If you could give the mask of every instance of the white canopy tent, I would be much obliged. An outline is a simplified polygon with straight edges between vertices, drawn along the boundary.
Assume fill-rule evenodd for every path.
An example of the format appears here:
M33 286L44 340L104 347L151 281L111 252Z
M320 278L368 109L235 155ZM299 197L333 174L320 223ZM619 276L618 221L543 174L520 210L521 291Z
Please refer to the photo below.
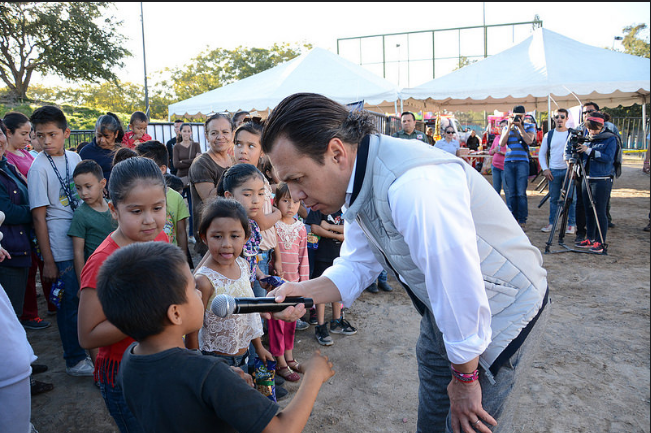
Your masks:
M650 85L650 60L583 44L554 32L540 28L524 41L502 52L456 71L413 88L402 89L399 96L407 105L416 106L425 111L437 111L443 109L454 111L510 110L515 105L524 105L528 111L553 109L557 106L570 107L578 104L576 94L581 102L593 101L602 106L615 107L619 105L628 106L649 101Z
M298 92L310 92L322 94L343 104L364 101L366 108L372 111L374 106L386 102L394 104L398 97L398 88L390 82L347 60L324 49L314 48L307 53L273 68L236 82L168 106L168 116L182 116L190 118L196 116L204 116L219 112L235 112L239 110L266 112L274 107L285 97Z

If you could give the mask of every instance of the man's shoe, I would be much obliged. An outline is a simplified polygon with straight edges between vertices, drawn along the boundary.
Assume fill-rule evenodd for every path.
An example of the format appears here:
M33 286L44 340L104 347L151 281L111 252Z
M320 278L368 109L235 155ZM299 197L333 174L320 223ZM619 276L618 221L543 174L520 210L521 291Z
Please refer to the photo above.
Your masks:
M609 221L608 224L608 228L615 228L615 224L613 222Z
M371 285L366 288L366 290L372 293L378 293L379 290L377 285L376 282L373 282Z
M48 370L48 366L47 365L39 364L31 364L32 370L32 375L42 373Z
M548 224L548 225L542 228L541 231L547 233L551 232L553 225L552 224Z
M94 367L91 360L89 358L85 358L74 366L72 367L66 367L66 373L71 376L81 377L84 376L93 376L94 372Z
M310 325L316 325L318 324L316 308L311 308L309 312L309 319L308 321Z
M650 223L648 224L647 225L647 226L643 228L643 232L644 231L648 232L651 231L651 223Z
M594 242L592 245L592 247L590 249L591 252L596 253L603 253L604 250L603 245L602 243L598 242Z
M51 326L51 323L47 321L42 320L39 316L35 319L31 320L25 320L21 321L22 326L26 329L37 330L45 329Z
M520 226L523 231L526 230L526 223L522 222L523 223L519 223Z
M322 325L317 325L315 328L315 338L321 345L325 346L329 346L333 345L333 341L329 334L327 327L327 322Z
M279 386L276 386L275 389L276 396L276 400L279 401L286 397L287 396L289 392L284 388Z
M286 382L284 378L276 374L274 380L275 386L277 387L282 385Z
M377 285L379 288L380 289L386 292L390 292L394 290L393 289L386 281L378 281Z
M54 387L54 385L50 383L47 383L35 380L34 379L30 377L30 387L31 395L37 395L46 392L51 391Z
M576 232L576 226L570 225L568 225L566 230L566 234L575 234Z
M334 320L330 320L330 331L334 334L355 335L357 331L349 322L342 318Z
M593 244L589 239L586 239L580 242L576 242L575 245L576 247L585 248L592 248Z
M299 318L296 322L296 328L294 328L298 331L300 331L308 329L310 327L309 323L306 322L300 319Z

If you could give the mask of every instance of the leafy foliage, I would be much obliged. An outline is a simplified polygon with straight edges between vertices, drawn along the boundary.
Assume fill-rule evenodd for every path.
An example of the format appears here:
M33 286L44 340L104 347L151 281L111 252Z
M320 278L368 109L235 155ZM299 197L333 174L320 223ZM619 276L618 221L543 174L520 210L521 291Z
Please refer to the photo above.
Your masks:
M33 72L52 73L69 80L95 82L99 80L117 80L113 67L123 67L122 59L132 54L121 46L126 39L117 31L122 21L118 21L107 11L113 4L106 2L2 2L0 6L0 78L8 87L12 97L24 100Z
M625 53L647 58L650 58L650 45L648 40L641 39L638 35L639 33L647 28L646 24L641 24L637 25L626 26L622 31L625 35L622 43Z

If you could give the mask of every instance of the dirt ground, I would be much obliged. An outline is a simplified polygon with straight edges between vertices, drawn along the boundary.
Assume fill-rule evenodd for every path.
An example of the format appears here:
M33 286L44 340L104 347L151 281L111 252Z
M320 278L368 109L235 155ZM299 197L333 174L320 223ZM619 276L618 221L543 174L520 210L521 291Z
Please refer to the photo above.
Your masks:
M649 324L650 256L649 233L641 230L648 223L650 178L642 172L642 158L627 156L622 176L614 182L611 211L616 227L608 231L609 252L607 256L567 253L543 255L552 294L552 314L540 352L521 395L518 416L522 432L650 432L650 355ZM413 432L416 428L418 384L415 351L419 327L419 317L405 292L390 280L396 291L373 294L365 292L350 309L346 317L360 331L354 336L333 335L335 345L323 348L315 341L313 328L297 332L295 356L304 361L319 347L334 363L336 375L323 386L305 431L324 433ZM55 384L55 390L32 397L32 420L40 433L81 432L118 432L91 378L76 378L66 375L55 319L53 326L45 330L27 332L40 363L49 365L49 370L35 378ZM536 208L544 194L536 192L532 183L529 194L529 217L526 233L542 253L549 236L539 230L547 223L549 207ZM287 384L291 397L299 385ZM551 251L560 250L555 237ZM40 297L41 312L47 311ZM279 404L287 406L289 397ZM568 235L567 241L573 241L574 236Z

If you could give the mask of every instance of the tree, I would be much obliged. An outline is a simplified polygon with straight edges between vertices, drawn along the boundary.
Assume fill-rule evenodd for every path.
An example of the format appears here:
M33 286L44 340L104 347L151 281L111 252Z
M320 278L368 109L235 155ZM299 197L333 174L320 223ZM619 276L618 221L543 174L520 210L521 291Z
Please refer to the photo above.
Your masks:
M69 80L97 82L98 79L109 80L117 80L116 75L112 71L113 66L123 67L122 59L132 54L122 46L125 39L117 30L122 23L106 12L113 3L83 2L68 3L50 2L2 2L0 6L0 77L8 87L10 96L16 99L24 100L34 71L42 73L52 73Z
M270 49L258 48L248 48L240 46L232 50L218 48L211 51L207 46L206 50L191 60L190 64L172 69L166 68L165 71L171 74L171 78L162 82L161 85L171 90L165 97L175 100L183 100L206 92L256 74L299 56L303 51L313 48L309 43L293 47L286 43L282 44L274 44Z
M650 58L650 45L648 40L641 39L638 35L639 32L647 28L646 24L641 24L637 25L626 26L622 31L625 35L622 43L625 53L647 58Z
M463 56L459 56L459 60L458 65L452 70L454 71L458 70L473 63L477 62L477 60L471 60L467 58L469 57Z

